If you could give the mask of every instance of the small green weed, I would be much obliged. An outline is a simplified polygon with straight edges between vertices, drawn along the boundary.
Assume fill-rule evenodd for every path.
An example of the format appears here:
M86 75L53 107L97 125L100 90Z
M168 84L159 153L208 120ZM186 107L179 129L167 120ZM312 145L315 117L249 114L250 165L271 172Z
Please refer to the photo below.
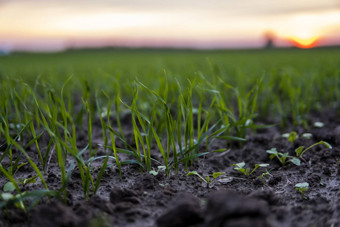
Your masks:
M210 176L205 177L205 178L202 176L196 171L193 171L189 172L186 176L194 175L196 176L205 183L206 183L208 188L210 187L210 186L214 181L216 179L220 176L225 174L225 172L216 172L214 173Z
M22 192L15 194L14 195L14 191L16 191L18 186L10 181L4 185L3 189L3 193L0 193L0 209L4 209L12 205L13 205L18 208L23 210L26 212L30 210L34 207L36 203L38 203L41 198L45 196L58 196L58 193L54 191L48 190L40 190L28 192ZM31 183L35 183L36 179L39 176L35 176L30 178L23 180L20 179L20 184L26 185ZM29 207L25 202L25 201L29 201L30 203Z
M313 126L314 124L314 127L319 128L320 128L324 127L324 123L322 122L314 122Z
M0 204L0 209L4 209L12 205L27 212L31 210L43 197L48 196L58 196L58 193L54 191L48 190L44 189L46 190L40 190L27 192L23 192L18 194L13 194L9 192L0 193L0 199L1 197ZM30 203L28 205L26 201Z
M266 151L269 155L270 153L270 159L272 159L277 158L279 162L280 162L282 166L284 166L289 162L293 163L295 165L299 166L301 164L300 159L297 158L293 156L289 156L288 152L284 153L278 152L276 148L271 148L271 149Z
M305 193L309 188L309 184L306 182L302 182L304 183L299 183L295 185L295 190L296 190L301 193L301 195L304 197L302 198L307 198L305 197Z
M304 133L300 136L303 138L308 139L310 139L314 136L310 133Z
M262 180L263 184L266 184L266 179L268 176L272 176L270 173L271 170L268 170L264 172L259 176L258 175L258 179Z
M157 176L158 175L160 171L165 171L166 167L164 166L159 166L157 167L157 171L154 169L153 169L148 172L152 175Z
M289 142L293 143L295 140L299 138L298 134L294 131L291 131L293 132L283 134L282 137L287 138Z
M19 178L18 181L19 181L18 183L23 186L27 186L25 185L36 183L36 178L38 178L38 176L36 175L31 177L30 177L26 179ZM5 192L10 191L11 191L11 192L15 190L15 185L10 181L8 182L4 185L3 191Z
M296 156L301 159L302 159L302 157L305 152L318 145L325 145L327 148L332 149L332 146L328 143L324 141L320 141L312 145L305 149L304 146L302 146L298 147L295 151L296 152Z
M254 173L259 167L264 168L268 167L270 165L268 164L255 164L255 166L252 170L249 168L244 168L245 164L245 162L241 162L242 163L240 163L235 164L231 165L236 167L234 169L240 172L246 176L247 177L248 177Z

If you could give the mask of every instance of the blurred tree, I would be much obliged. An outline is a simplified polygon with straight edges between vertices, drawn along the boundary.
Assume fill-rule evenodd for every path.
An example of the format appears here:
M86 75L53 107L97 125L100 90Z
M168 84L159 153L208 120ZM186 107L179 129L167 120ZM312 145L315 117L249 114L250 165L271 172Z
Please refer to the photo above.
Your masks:
M273 31L266 31L264 35L265 39L265 44L264 48L268 49L276 47L275 46L274 42L275 38L275 35Z

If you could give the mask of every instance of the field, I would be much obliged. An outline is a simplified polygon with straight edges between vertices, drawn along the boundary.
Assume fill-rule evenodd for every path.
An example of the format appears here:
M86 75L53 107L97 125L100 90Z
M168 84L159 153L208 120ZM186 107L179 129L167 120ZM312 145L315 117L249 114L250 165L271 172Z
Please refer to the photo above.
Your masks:
M340 226L339 188L340 150L340 50L327 48L308 50L293 49L216 51L127 49L71 50L60 53L16 53L0 57L0 209L0 226L294 226Z

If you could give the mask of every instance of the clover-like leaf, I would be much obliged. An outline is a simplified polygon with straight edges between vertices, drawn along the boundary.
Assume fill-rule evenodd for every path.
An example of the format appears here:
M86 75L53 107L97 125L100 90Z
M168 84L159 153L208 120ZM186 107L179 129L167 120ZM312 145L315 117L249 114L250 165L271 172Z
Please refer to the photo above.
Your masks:
M307 191L309 187L309 183L305 182L301 183L299 183L295 185L295 189L301 192L302 193L306 191L306 189Z
M278 155L277 149L275 148L270 148L272 149L265 151L268 153L274 155Z
M187 176L193 175L197 175L198 176L199 175L197 171L192 171L188 173Z
M298 134L294 131L293 131L289 133L288 140L293 143L298 137Z
M304 146L302 146L298 147L295 151L296 155L299 156L300 156L300 155L304 148Z
M15 191L15 186L12 182L8 182L4 185L3 190L5 192L11 192Z
M240 162L242 163L237 163L232 165L236 167L235 169L239 169L244 168L245 164L245 162Z
M1 193L0 195L3 200L6 201L10 200L14 198L14 197L15 196L10 193Z
M225 172L217 172L213 173L213 178L215 179L219 177L220 176L225 174Z
M152 175L157 176L158 174L159 173L154 170L150 170L149 173Z
M311 139L313 135L310 133L303 133L302 136L302 138L309 139Z
M270 164L263 163L261 164L255 164L259 166L257 167L268 167L269 165Z
M300 166L301 164L301 163L300 159L293 157L295 158L291 158L289 161L297 166Z

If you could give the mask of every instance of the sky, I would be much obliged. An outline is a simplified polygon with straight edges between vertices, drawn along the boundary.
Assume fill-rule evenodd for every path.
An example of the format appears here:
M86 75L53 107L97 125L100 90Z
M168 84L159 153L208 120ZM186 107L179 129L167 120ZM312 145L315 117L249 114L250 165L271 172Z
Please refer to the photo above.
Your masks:
M274 41L277 46L283 46L296 45L300 47L312 47L316 45L329 45L340 44L340 0L285 0L281 1L267 0L126 0L60 0L56 1L44 0L0 0L0 49L9 51L16 50L28 50L47 51L60 50L71 47L129 46L136 47L145 46L164 47L221 48L237 48L262 47L266 42L265 36L275 37Z

